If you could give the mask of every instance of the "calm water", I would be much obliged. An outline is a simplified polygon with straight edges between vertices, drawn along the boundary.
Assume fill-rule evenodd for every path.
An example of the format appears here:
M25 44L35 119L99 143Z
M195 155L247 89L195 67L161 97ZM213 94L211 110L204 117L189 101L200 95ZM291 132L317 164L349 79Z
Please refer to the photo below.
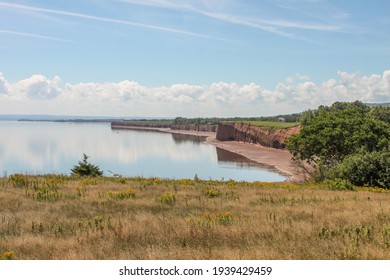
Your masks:
M111 130L109 123L65 123L43 122L10 122L2 121L0 125L0 177L14 173L41 174L50 173L69 174L72 166L82 159L83 152L90 156L90 162L99 166L107 177L114 173L126 176L160 177L165 178L194 178L195 174L202 179L261 181L281 181L285 178L267 167L254 163L239 155L219 149L212 145L202 143L202 138L183 135L146 131L122 130Z

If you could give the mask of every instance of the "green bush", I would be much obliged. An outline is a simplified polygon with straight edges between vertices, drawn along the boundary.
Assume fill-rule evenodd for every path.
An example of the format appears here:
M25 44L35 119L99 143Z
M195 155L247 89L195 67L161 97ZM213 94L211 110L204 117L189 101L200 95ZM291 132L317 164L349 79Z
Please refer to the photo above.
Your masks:
M0 255L0 260L13 260L13 256L15 253L16 252L8 251L6 252L5 252L1 254Z
M218 197L221 196L221 192L218 190L208 189L204 192L205 196L206 196L210 198Z
M349 180L353 184L357 186L368 186L379 187L387 189L390 189L390 152L374 152L370 153L362 153L356 154L346 157L342 163L335 168L337 175L341 178Z
M176 201L176 197L174 193L169 192L165 192L165 193L156 198L156 202L157 201L164 204L173 205Z
M130 198L134 198L135 196L135 190L131 188L128 188L130 189L119 191L111 191L107 192L107 196L112 199L119 200L127 199Z
M328 180L327 180L324 182L327 187L332 190L341 190L339 191L348 190L352 190L352 191L356 190L356 188L352 183L347 180L338 178L334 178L336 179Z
M22 174L18 174L18 173L9 176L9 179L14 187L18 187L20 188L27 187L29 186L29 182L28 177Z

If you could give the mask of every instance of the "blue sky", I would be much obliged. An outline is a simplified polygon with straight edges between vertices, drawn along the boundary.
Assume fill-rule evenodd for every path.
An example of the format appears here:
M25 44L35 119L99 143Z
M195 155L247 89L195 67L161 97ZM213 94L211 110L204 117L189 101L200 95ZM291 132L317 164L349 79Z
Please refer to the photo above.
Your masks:
M18 113L135 116L258 116L297 112L338 101L390 102L390 2L385 0L367 1L287 0L265 0L261 1L239 0L92 0L86 1L64 0L34 0L0 1L0 114Z

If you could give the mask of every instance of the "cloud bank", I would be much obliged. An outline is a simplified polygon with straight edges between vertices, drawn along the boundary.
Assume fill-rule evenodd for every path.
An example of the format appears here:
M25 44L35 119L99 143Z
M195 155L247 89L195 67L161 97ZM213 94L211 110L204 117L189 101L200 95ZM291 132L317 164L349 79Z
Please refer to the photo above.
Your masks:
M116 83L83 83L73 84L64 82L59 76L48 78L42 75L34 75L26 79L11 83L0 72L0 114L54 114L122 116L161 117L198 117L261 116L300 112L304 110L316 108L320 105L329 105L336 101L390 102L390 69L382 73L366 76L355 73L338 72L336 77L317 84L305 76L299 75L287 77L285 81L278 84L271 90L254 83L243 85L235 83L218 82L207 85L175 84L168 87L147 87L134 81L126 80Z

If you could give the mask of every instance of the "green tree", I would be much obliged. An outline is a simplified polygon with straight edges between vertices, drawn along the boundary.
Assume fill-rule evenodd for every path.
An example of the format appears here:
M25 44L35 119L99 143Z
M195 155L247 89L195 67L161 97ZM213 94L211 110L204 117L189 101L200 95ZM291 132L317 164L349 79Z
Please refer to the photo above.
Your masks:
M74 166L73 167L71 170L71 175L82 176L90 176L92 177L101 176L103 175L103 171L101 171L99 167L95 165L88 162L88 158L90 158L85 154L83 154L83 160L78 162L78 164Z
M370 114L370 108L362 103L357 101L352 103L341 102L337 102L330 106L321 106L314 112L309 111L302 115L303 122L300 133L290 137L287 146L293 156L293 160L302 164L302 162L309 164L321 173L343 162L346 157L364 151L364 153L379 152L388 150L389 146L390 132L390 125L382 121Z
M380 120L390 124L390 107L375 107L370 110L370 114L371 116L376 118Z

